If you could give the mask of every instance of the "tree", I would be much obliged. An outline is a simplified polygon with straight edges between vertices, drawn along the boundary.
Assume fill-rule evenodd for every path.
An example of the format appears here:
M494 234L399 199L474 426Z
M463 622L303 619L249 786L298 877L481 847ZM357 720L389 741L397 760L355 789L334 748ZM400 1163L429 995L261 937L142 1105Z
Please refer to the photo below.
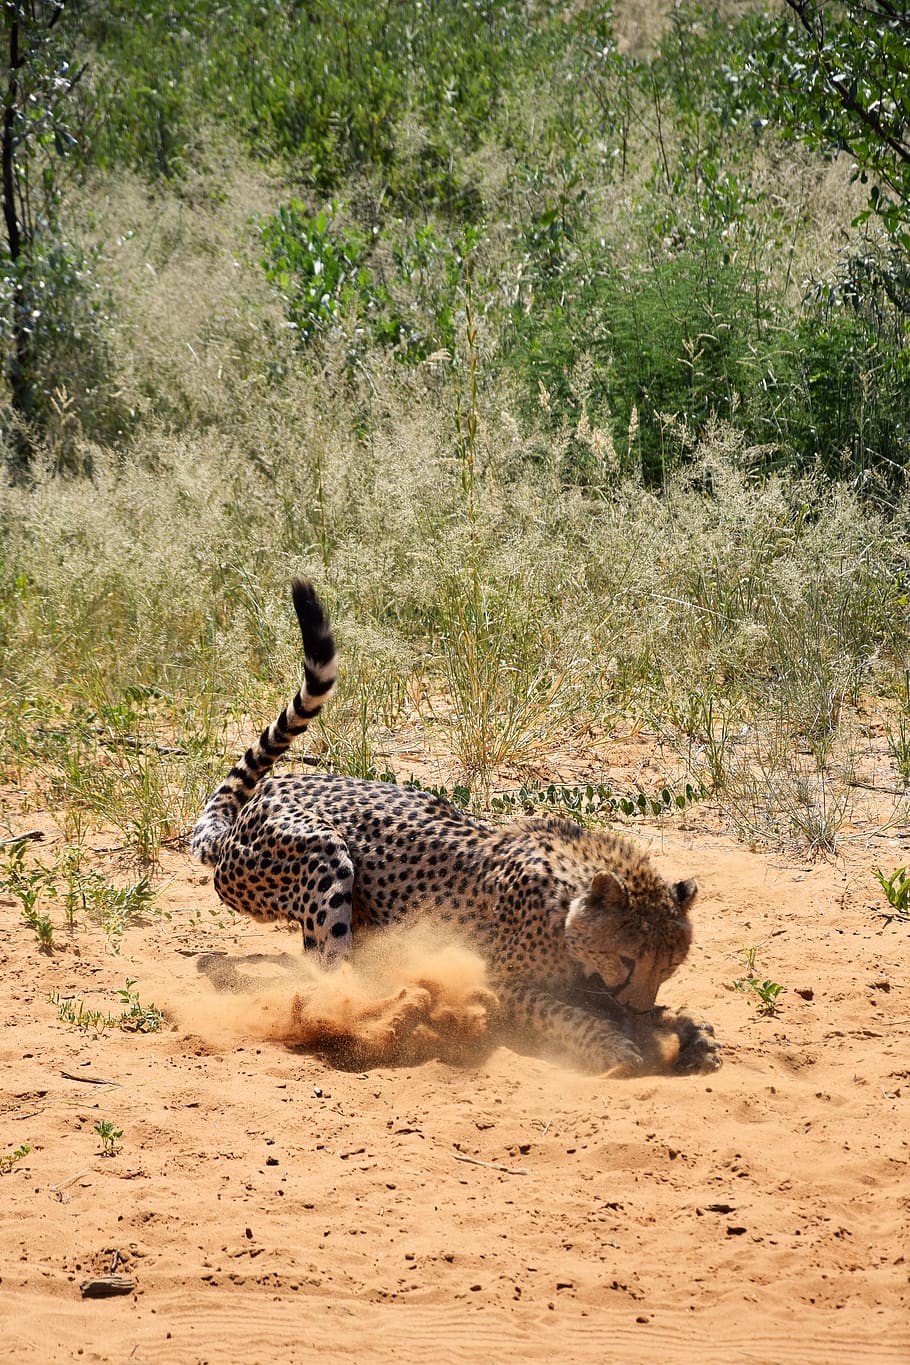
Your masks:
M36 351L42 317L53 297L53 285L42 250L56 230L60 192L57 162L76 143L65 122L67 103L82 70L73 73L59 46L56 29L64 11L65 0L3 0L3 44L7 58L5 83L0 91L0 187L5 235L2 324L7 348L5 369L12 409L27 423L35 414ZM28 463L29 439L20 422L17 440L19 460Z
M910 251L910 11L903 0L845 0L785 0L792 17L778 26L762 45L755 62L772 95L774 115L786 131L818 147L847 150L854 159L860 179L871 182L868 214L878 213L892 238L906 251Z

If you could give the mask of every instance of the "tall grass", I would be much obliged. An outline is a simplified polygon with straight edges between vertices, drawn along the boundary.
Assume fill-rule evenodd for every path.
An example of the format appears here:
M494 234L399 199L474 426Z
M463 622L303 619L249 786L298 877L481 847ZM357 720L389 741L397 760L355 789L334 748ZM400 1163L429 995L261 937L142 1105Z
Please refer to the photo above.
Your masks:
M373 169L351 171L331 142L339 242L358 232L358 286L316 311L307 336L263 268L270 224L292 195L279 167L249 163L232 144L211 142L173 190L120 175L72 198L71 213L87 219L115 302L109 349L122 426L113 434L61 409L29 484L0 487L0 766L56 809L72 841L101 824L148 862L188 826L234 751L271 717L298 683L300 646L287 595L293 574L313 576L333 613L344 668L338 695L309 739L319 761L362 776L407 775L416 732L449 781L470 781L479 805L516 780L566 781L576 764L599 781L612 733L645 728L664 741L668 762L705 785L745 837L791 839L830 852L849 815L849 764L861 740L857 706L905 696L909 649L905 510L876 511L863 451L837 448L837 415L790 362L812 321L788 332L783 311L805 296L796 274L837 275L835 175L797 158L782 181L786 226L770 204L773 153L760 147L739 180L696 154L695 131L718 151L716 114L684 99L654 144L655 95L607 43L593 49L580 16L586 66L571 96L544 90L532 129L526 91L504 90L470 168L485 213L452 212L465 162L429 156L435 188L415 214L402 170L392 197ZM786 443L798 422L825 419L825 450L795 457ZM818 341L848 348L862 390L864 321ZM310 185L305 210L282 221L317 221L325 199ZM905 781L907 739L898 727L892 747L894 768ZM409 167L428 145L411 109ZM311 251L297 242L304 280L320 279ZM407 346L387 326L391 312L410 328ZM655 70L669 98L670 47ZM320 250L330 248L336 219L323 216ZM859 246L847 223L846 252Z
M297 683L301 659L287 591L293 574L313 575L333 612L344 667L339 695L310 739L319 761L365 777L412 771L399 736L417 723L449 780L471 782L480 805L517 779L563 779L576 761L595 777L593 752L616 729L651 727L669 747L679 768L704 783L744 837L794 840L830 852L850 811L846 759L857 741L856 704L880 692L900 695L910 654L905 605L906 554L903 520L876 513L855 489L807 477L756 475L754 452L732 426L714 423L692 437L690 462L653 491L634 476L571 482L573 428L545 433L523 418L507 387L493 384L481 331L452 363L403 367L377 351L366 372L350 369L343 338L329 338L309 357L280 347L264 322L237 352L224 339L244 330L258 276L249 268L246 297L218 256L195 245L192 229L171 247L182 268L159 272L147 298L158 330L137 326L123 382L140 389L177 334L188 357L179 376L184 429L158 415L137 427L130 450L83 445L91 477L62 473L51 452L31 485L0 489L0 613L4 682L0 712L0 760L9 776L35 784L73 834L103 824L145 861L188 827L229 757L283 702ZM261 366L281 353L281 375L268 381ZM474 325L462 297L461 334ZM206 325L205 296L221 324Z

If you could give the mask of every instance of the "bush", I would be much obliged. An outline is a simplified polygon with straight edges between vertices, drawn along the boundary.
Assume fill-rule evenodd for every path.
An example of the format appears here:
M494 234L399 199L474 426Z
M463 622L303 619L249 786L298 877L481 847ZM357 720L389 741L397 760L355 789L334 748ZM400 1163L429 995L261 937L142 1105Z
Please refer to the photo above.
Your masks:
M372 240L358 229L338 223L339 207L336 203L310 217L298 199L281 208L262 228L263 264L268 281L279 291L289 320L304 347L320 334L342 335L354 352L372 346L394 349L399 358L415 363L436 350L454 351L456 343L456 311L466 263L481 238L471 227L447 240L429 224L385 241L376 227ZM373 260L379 252L385 257L385 269Z
M683 418L696 429L704 429L713 415L732 420L737 414L743 392L756 384L755 355L765 346L772 311L762 292L716 235L699 242L682 242L657 256L622 269L603 260L596 269L569 269L559 278L560 294L518 320L509 361L523 373L527 398L535 402L543 385L557 419L578 422L585 412L610 430L625 469L659 481L666 471L665 427L667 414ZM636 433L636 450L629 449L629 431ZM580 366L584 368L585 382L576 382Z
M480 209L478 197L456 172L457 158L483 141L496 110L518 73L536 61L537 35L549 26L549 6L530 20L526 4L513 0L493 6L481 0L464 0L456 5L428 0L418 10L404 0L393 0L381 7L340 0L313 7L267 4L244 0L227 7L212 0L146 1L140 5L114 0L102 7L88 7L80 14L86 43L97 55L104 77L94 82L96 154L105 164L125 163L152 175L178 176L193 157L201 120L225 125L257 155L280 155L293 161L298 178L321 193L331 192L353 167L376 169L399 201L415 206L430 203L457 214ZM419 128L420 151L415 158L399 152L399 127L405 116Z
M768 383L768 400L762 420L768 434L803 465L814 464L830 477L858 479L876 491L896 495L902 487L910 453L910 316L907 306L908 265L897 252L885 263L865 254L848 259L833 281L812 288L794 331L792 351L774 384Z

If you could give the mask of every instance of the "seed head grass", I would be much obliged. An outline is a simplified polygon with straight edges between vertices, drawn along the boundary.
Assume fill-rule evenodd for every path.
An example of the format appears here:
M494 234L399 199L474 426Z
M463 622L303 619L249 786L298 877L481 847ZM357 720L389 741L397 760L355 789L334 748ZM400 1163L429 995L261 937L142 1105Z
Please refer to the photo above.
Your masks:
M687 442L688 463L655 490L615 460L610 414L590 411L582 436L596 462L583 478L573 462L579 421L536 425L516 401L509 375L489 366L482 300L461 293L452 354L406 367L386 352L364 350L354 365L345 337L329 335L308 355L295 350L257 265L258 229L248 210L275 196L267 181L244 182L242 167L219 203L201 196L152 204L133 187L108 203L104 237L115 243L125 301L121 399L136 416L119 441L78 444L82 473L62 472L51 448L30 483L0 487L0 639L5 667L0 716L0 763L11 776L28 772L78 837L93 823L121 830L123 841L146 863L189 827L231 755L276 712L298 684L301 650L287 594L293 575L313 576L330 609L342 654L342 687L310 738L321 762L361 775L408 774L408 758L396 759L396 731L419 723L452 757L451 782L468 781L483 806L499 786L553 781L546 756L566 736L648 727L677 755L682 777L706 787L743 837L793 841L830 853L851 811L846 759L857 742L856 707L861 698L899 690L910 656L904 594L906 511L883 517L847 485L756 471L757 455L731 425L713 422L694 433L668 415L667 438ZM170 411L143 403L150 387L173 394Z

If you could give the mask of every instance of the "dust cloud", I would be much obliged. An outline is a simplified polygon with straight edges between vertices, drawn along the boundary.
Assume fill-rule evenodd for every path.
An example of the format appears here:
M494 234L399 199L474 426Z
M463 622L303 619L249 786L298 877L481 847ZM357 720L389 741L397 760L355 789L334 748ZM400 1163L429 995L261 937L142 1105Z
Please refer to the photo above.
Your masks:
M362 934L353 959L328 972L304 954L253 954L242 958L209 953L196 962L217 993L202 985L192 996L171 1000L169 1011L180 1026L213 1045L250 1040L274 1042L320 1054L339 1066L356 1070L378 1065L411 1064L435 1058L462 1065L478 1061L492 1046L490 1031L499 1009L482 959L464 946L441 938L440 927L425 923Z

